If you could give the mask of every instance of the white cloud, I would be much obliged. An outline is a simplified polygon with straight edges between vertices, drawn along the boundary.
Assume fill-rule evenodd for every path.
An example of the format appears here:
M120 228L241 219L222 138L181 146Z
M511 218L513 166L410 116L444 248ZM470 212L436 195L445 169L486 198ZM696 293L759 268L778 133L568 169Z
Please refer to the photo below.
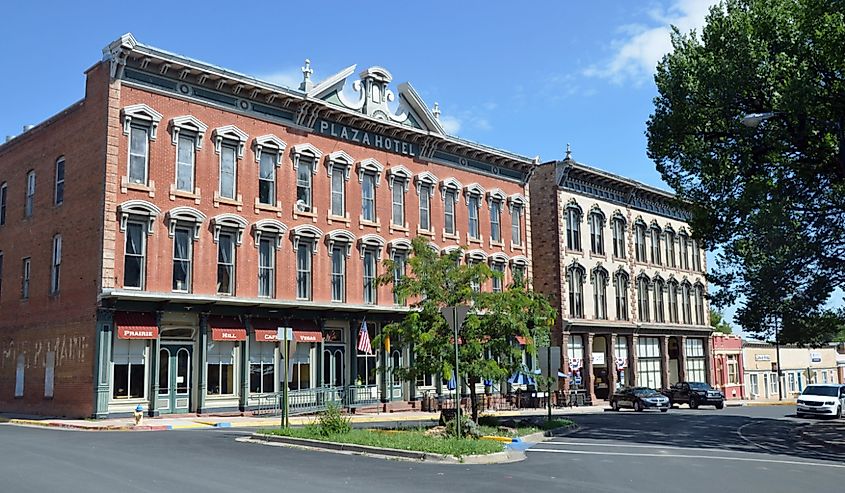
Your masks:
M718 2L718 0L671 0L671 4L664 9L652 9L648 14L652 22L646 26L642 24L621 26L618 30L625 36L612 42L611 47L614 53L609 60L583 70L584 76L603 78L619 84L629 81L639 85L652 76L660 59L671 50L671 25L676 26L682 33L694 29L701 30L710 7Z
M256 78L278 85L284 86L293 89L298 89L302 80L303 75L301 69L297 67L293 67L288 69L270 73L255 75Z
M448 134L453 135L457 135L461 128L461 121L453 116L442 116L439 121L444 130Z

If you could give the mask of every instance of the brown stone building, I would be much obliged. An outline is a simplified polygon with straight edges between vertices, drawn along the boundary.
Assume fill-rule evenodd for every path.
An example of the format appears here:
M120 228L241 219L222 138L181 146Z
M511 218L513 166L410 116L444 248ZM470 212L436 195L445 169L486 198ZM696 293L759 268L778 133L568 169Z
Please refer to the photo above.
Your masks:
M604 399L617 387L627 385L660 388L679 381L710 381L710 333L705 280L705 255L690 234L685 212L677 209L670 193L574 161L567 150L566 160L541 164L530 180L534 275L534 289L551 295L560 315L554 332L562 348L562 364L568 388L584 390L589 400Z
M373 279L383 271L383 259L405 259L412 237L425 236L436 250L467 247L467 261L487 262L506 276L530 275L530 225L527 180L536 163L524 157L449 136L441 128L437 106L431 111L408 83L389 90L392 74L378 66L362 71L349 92L343 88L356 69L352 66L316 84L306 63L300 88L283 87L137 43L129 34L106 46L103 59L88 70L85 97L66 110L0 146L0 410L101 417L130 413L138 404L151 414L255 409L282 389L283 362L277 341L277 327L291 327L296 344L288 363L290 389L299 391L305 405L320 397L311 389L333 389L362 401L410 400L435 381L399 382L388 369L409 363L413 355L396 348L362 355L354 348L364 320L372 338L382 324L401 316L408 308L395 300L390 286L377 287ZM501 289L493 280L485 289Z

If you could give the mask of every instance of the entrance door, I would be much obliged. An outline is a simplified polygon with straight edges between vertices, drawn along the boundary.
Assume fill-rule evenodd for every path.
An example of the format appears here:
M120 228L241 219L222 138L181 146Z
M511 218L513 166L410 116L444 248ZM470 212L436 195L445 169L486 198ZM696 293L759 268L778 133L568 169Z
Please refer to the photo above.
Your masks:
M393 370L397 368L402 368L403 359L402 356L402 351L399 349L393 349L390 356L391 360L389 364L390 371L389 384L389 396L390 400L400 400L403 396L403 384Z
M191 381L190 382L192 364L191 360L192 352L192 345L162 344L159 355L159 384L158 409L161 414L186 413L190 411Z
M344 346L332 346L326 345L324 350L323 359L323 385L329 387L344 387L346 382L345 361L345 350Z

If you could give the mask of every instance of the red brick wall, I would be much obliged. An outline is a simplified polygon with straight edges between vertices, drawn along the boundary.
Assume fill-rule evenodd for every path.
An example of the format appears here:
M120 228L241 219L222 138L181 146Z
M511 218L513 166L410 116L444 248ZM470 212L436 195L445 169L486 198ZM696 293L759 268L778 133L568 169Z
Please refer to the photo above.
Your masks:
M105 116L107 65L97 65L89 71L85 99L0 148L0 182L8 182L8 194L6 224L0 227L0 248L4 255L0 315L0 411L10 412L84 416L92 414L95 318L100 260L101 212L106 120ZM49 294L53 234L61 234L63 241L60 290L58 294ZM44 399L44 372L46 353L56 351L54 400ZM65 156L64 204L54 206L54 165L59 156ZM37 173L33 217L24 218L25 180L30 169ZM24 398L14 398L16 362L19 354L24 354L26 364ZM23 257L31 257L30 299L21 300L21 273Z
M440 179L454 177L464 185L476 182L486 189L499 188L507 195L523 192L519 184L351 144L238 114L123 85L120 106L145 103L163 115L156 141L150 143L150 178L155 184L155 195L152 199L147 192L131 190L117 193L117 204L132 199L146 200L157 205L163 213L177 206L191 206L201 211L209 218L225 212L240 215L252 224L263 218L278 219L290 228L309 223L326 233L335 229L348 229L343 222L327 223L330 200L330 180L327 175L325 155L341 149L358 161L368 158L377 159L385 168L376 192L377 217L380 223L380 229L360 224L361 190L354 165L346 189L346 204L351 222L349 230L357 237L373 233L389 240L416 236L418 221L418 198L413 183L405 196L405 213L410 232L389 232L391 216L391 191L388 185L387 169L395 165L403 165L415 174L428 170ZM167 124L173 117L192 115L209 126L201 148L196 154L196 187L201 188L201 202L198 206L193 199L169 197L170 184L174 182L176 148L172 143ZM213 205L213 194L218 189L219 161L211 137L213 128L234 124L249 135L244 156L238 161L237 192L242 196L243 210L227 204ZM256 213L253 204L258 192L258 168L252 146L253 138L272 133L287 143L282 164L277 170L277 197L284 211L280 218L273 211ZM313 203L317 210L316 220L301 216L294 220L292 208L296 191L291 148L298 143L310 143L322 151L324 157L319 161L317 174L313 176ZM172 239L168 237L165 222L160 217L155 226L155 233L148 237L146 290L166 293L171 290L172 260ZM207 221L199 240L194 243L193 293L211 295L216 293L216 248ZM242 245L237 250L236 297L257 297L257 250L248 228ZM431 199L431 217L435 235L430 240L441 247L466 244L468 213L462 192L456 205L456 224L462 241L443 240L443 203L439 189ZM295 299L295 258L290 239L286 236L276 259L276 299ZM505 248L489 247L489 210L486 201L478 214L483 245L469 245L469 249L480 248L491 254L500 250L508 255L529 255L525 250L511 250L510 245L510 214L505 206L502 211L501 226ZM321 240L318 253L313 258L313 300L326 303L331 300L330 283L331 265L325 242ZM355 247L347 263L347 302L362 303L362 261ZM122 287L124 235L118 230L115 241L114 287ZM127 173L128 137L120 133L118 158L118 180ZM389 285L379 289L379 304L391 305L394 299ZM524 245L526 236L524 211L522 229ZM116 212L107 211L116 222Z
M553 305L558 311L555 328L556 336L559 342L562 320L562 278L560 240L560 226L557 220L558 214L558 194L555 179L555 163L546 163L537 168L530 182L532 229L532 260L535 265L533 276L533 285L534 289L550 296Z

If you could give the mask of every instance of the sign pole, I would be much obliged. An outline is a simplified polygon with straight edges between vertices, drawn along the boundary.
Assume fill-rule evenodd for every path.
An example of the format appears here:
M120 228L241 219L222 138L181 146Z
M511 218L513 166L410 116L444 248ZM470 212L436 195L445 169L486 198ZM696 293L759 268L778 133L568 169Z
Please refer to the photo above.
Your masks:
M553 379L551 369L552 364L551 351L551 341L550 339L547 349L547 373L548 377L547 386L547 396L548 418L549 423L552 419L552 414L551 393Z
M277 338L281 340L283 345L282 352L284 360L283 375L283 386L282 390L283 398L281 428L289 428L288 409L288 375L289 353L288 338L290 329L286 327L279 327L277 331Z
M456 413L456 425L457 437L461 439L461 417L460 388L459 355L458 328L458 322L457 305L452 307L453 318L455 353L455 373Z

